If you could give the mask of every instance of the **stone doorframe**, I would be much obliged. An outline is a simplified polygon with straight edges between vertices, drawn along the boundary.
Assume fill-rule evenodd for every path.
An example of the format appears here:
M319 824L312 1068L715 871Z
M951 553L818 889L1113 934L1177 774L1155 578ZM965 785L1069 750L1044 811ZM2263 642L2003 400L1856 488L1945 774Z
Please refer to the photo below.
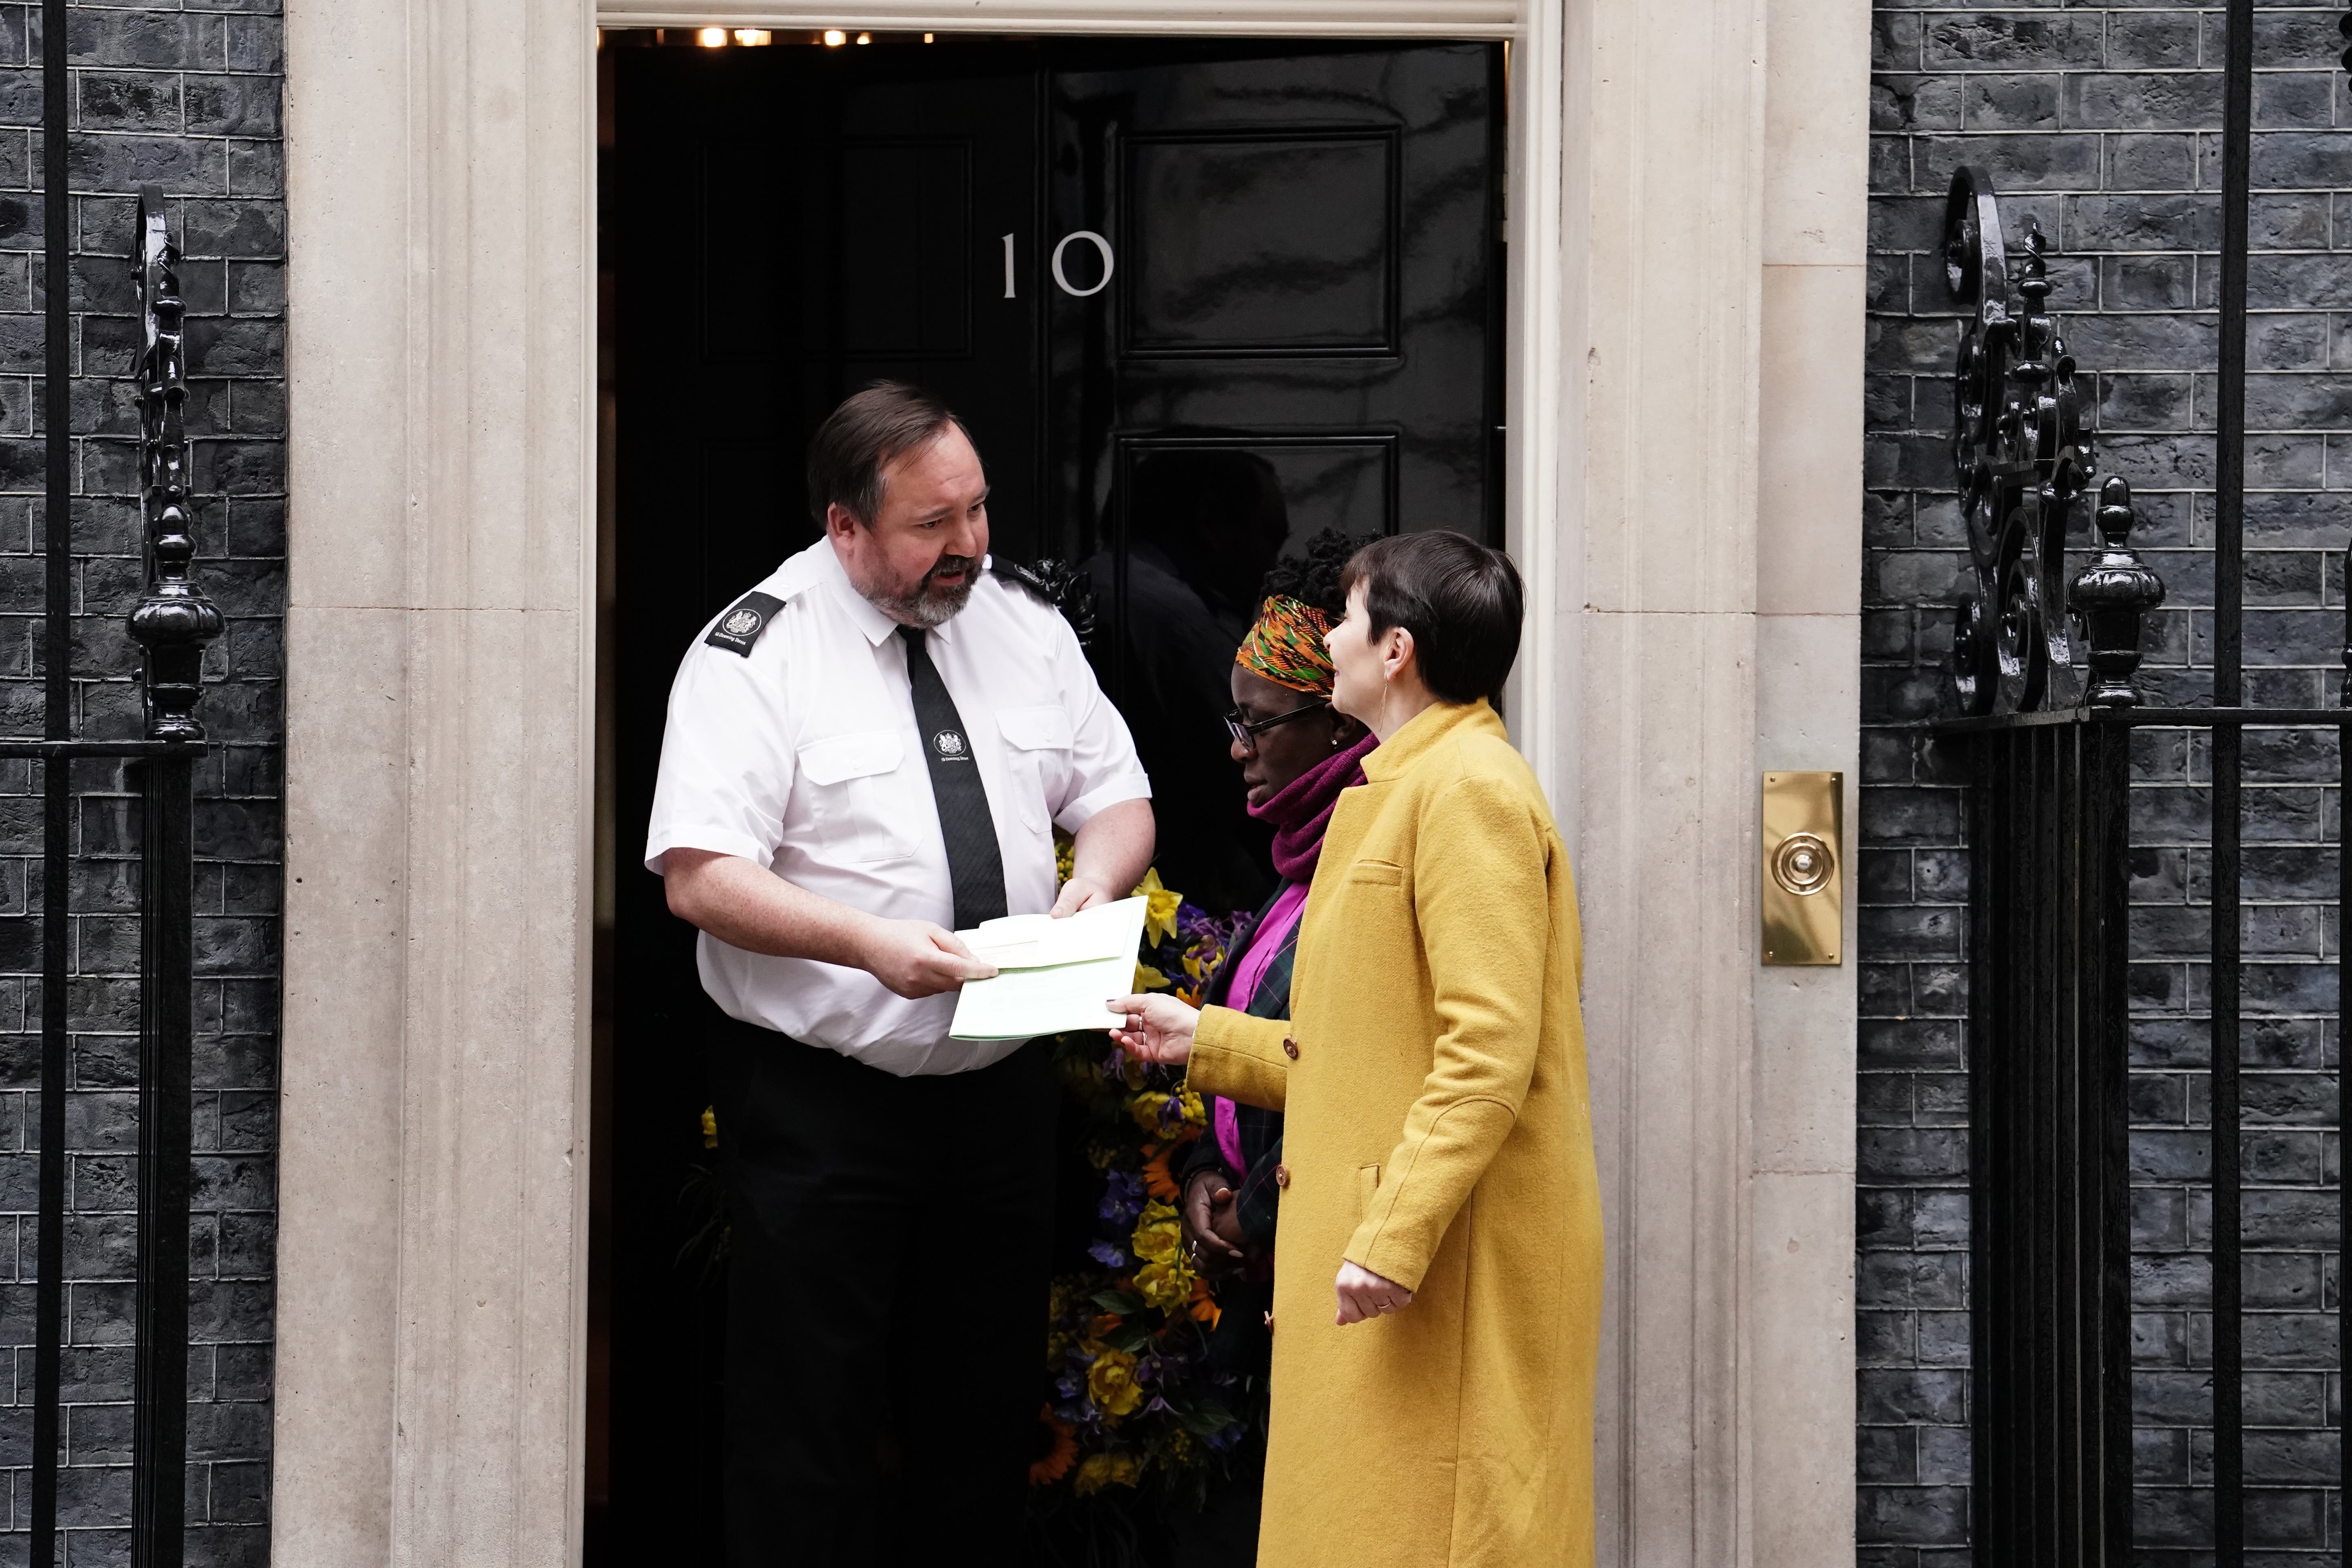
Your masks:
M1578 852L1589 959L1585 1004L1611 1246L1599 1453L1601 1563L1812 1568L1853 1558L1853 968L1763 971L1756 962L1758 770L1843 767L1856 781L1868 0L881 0L853 14L718 0L685 10L605 0L607 25L876 26L1022 31L1489 37L1511 39L1509 541L1530 582L1530 624L1511 718ZM292 429L286 933L274 1561L303 1567L577 1563L583 1458L594 578L593 0L287 0Z

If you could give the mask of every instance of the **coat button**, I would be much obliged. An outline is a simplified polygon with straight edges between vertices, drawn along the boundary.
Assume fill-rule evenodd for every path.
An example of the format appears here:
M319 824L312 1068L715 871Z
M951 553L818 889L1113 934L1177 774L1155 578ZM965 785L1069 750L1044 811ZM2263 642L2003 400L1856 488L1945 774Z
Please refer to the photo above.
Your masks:
M1286 1189L1290 1185L1291 1180L1286 1165L1277 1165L1275 1173L1276 1183L1278 1188Z
M1282 1047L1286 1056L1293 1060L1298 1059L1300 1054L1299 1049L1294 1038L1285 1037Z

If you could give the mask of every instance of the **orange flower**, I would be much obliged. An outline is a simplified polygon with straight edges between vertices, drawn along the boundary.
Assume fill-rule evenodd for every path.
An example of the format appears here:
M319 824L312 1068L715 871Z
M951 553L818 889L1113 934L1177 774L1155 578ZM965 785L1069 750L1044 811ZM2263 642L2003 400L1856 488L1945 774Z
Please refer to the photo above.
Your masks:
M1209 1285L1205 1279L1194 1278L1192 1296L1187 1307L1190 1316L1196 1321L1207 1323L1213 1331L1221 1321L1221 1309L1216 1305Z
M1158 1148L1143 1164L1141 1173L1147 1193L1153 1197L1171 1204L1180 1201L1181 1193L1171 1172L1170 1160L1179 1144L1171 1144Z
M1054 1434L1051 1450L1032 1463L1027 1473L1030 1485L1043 1485L1060 1480L1069 1472L1076 1459L1077 1450L1073 1427L1055 1415L1049 1405L1041 1407L1040 1421Z

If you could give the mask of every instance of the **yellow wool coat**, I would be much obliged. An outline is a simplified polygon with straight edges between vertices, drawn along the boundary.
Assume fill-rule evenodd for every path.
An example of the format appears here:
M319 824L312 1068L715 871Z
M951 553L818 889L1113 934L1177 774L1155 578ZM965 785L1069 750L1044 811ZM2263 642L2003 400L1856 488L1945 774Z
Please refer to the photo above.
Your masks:
M1593 1557L1592 1412L1601 1292L1602 1240L1580 1011L1580 936L1568 857L1533 775L1484 702L1428 709L1364 759L1365 784L1342 794L1328 831L1300 929L1288 1025L1211 1007L1199 1020L1189 1075L1194 1088L1286 1112L1277 1240L1270 1436L1259 1568L1587 1568ZM1344 1258L1417 1292L1412 1305L1391 1316L1336 1327L1334 1279Z

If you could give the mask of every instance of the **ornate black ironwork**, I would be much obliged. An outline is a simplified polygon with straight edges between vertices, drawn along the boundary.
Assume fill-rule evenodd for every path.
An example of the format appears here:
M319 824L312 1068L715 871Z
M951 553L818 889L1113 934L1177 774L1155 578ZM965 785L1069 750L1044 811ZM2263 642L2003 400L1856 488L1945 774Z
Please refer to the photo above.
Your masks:
M142 189L132 271L143 318L142 349L138 371L142 419L142 500L146 535L146 587L129 618L130 633L146 649L144 692L147 736L157 741L201 741L205 731L193 712L201 692L200 672L203 649L224 629L222 614L189 576L195 549L188 489L184 334L184 307L177 275L178 254L157 187Z
M2084 700L2088 706L2128 708L2140 700L2131 679L2141 660L2140 642L2145 616L2164 600L2164 584L2130 547L2126 538L2134 521L2128 482L2113 475L2103 482L2095 520L2102 544L2096 558L2075 574L2069 586L2071 607L2090 645L2088 658L2093 676Z
M1090 647L1097 631L1097 602L1091 577L1076 565L1055 558L1043 559L1032 565L1024 565L1002 556L991 557L991 570L997 575L1013 583L1059 611L1072 626L1081 645Z
M2092 470L2036 236L2012 266L1990 185L1974 170L1956 175L1947 216L1952 289L1975 306L1960 355L1956 462L1975 555L1976 593L1964 608L1952 668L1968 715L1935 726L1964 763L1969 782L1973 1545L1979 1561L2022 1568L2124 1568L2136 1560L2129 1301L2132 1258L2128 1089L2135 986L2131 933L2133 729L2205 734L2211 832L2201 913L2210 933L2204 1001L2210 1064L2210 1560L2217 1568L2245 1568L2251 1517L2246 1471L2243 1116L2245 730L2332 736L2339 760L2352 750L2352 593L2344 606L2343 681L2335 708L2248 707L2243 666L2245 374L2254 37L2252 0L2226 4L2215 427L2210 706L2143 705L2134 686L2146 614L2163 600L2163 584L2129 549L2130 487L2117 477L2102 485L2097 548L2060 600L2052 596L2069 507ZM2080 622L2090 671L2077 705L2052 711L2066 669L2068 621ZM2349 1401L2335 1401L2336 1486L2352 1494L2352 1443L2342 1441ZM2352 908L2352 853L2338 854L2337 909ZM2338 997L2352 994L2352 949L2333 954ZM2352 1235L2352 1189L2338 1182L2339 1225ZM2342 1291L2335 1302L2339 1346L2349 1342Z
M131 266L142 319L142 353L136 370L142 413L142 503L146 530L146 586L129 617L129 632L145 649L144 710L150 751L132 766L142 802L142 950L139 1191L133 1417L131 1554L134 1568L168 1568L184 1561L184 1526L193 1004L193 766L205 735L194 711L201 692L202 651L223 629L223 616L190 577L195 549L184 423L184 308L176 271L179 257L160 191L150 185L141 195Z
M2074 363L2046 303L2050 290L2042 235L2031 229L2012 270L1991 182L1982 171L1966 165L1956 171L1947 205L1944 250L1952 293L1974 307L1963 333L1956 371L1955 456L1975 575L1973 591L1961 601L1950 668L1965 713L2029 711L2049 704L2055 673L2070 671L2074 659L2063 578L2064 541L2073 504L2092 476L2092 447L2082 424Z

